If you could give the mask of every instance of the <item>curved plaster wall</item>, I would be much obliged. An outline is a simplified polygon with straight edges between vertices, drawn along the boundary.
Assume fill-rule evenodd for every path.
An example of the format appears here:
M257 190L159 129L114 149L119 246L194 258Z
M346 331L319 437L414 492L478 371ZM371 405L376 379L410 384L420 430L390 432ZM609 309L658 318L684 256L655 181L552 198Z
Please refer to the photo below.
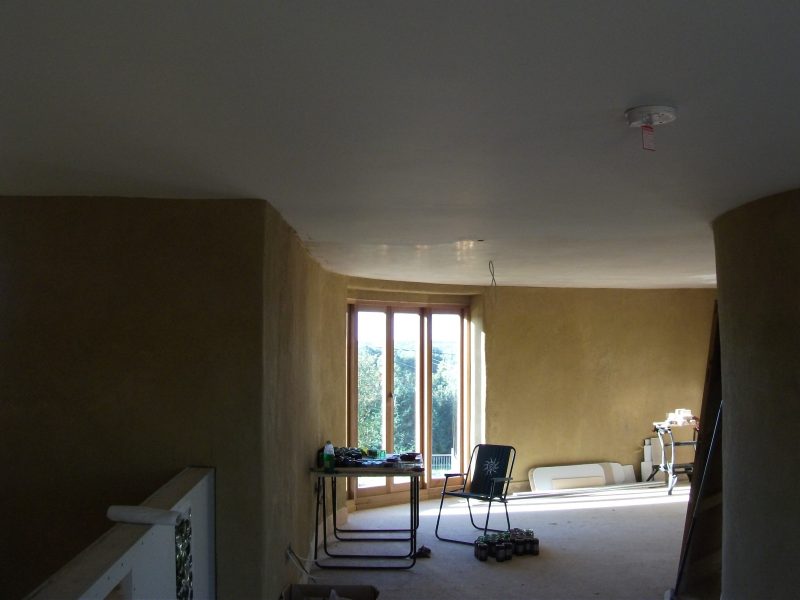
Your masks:
M800 255L800 190L761 199L720 216L714 223L717 262L723 393L725 420L723 437L724 477L722 597L727 598L796 598L797 589L794 574L797 558L796 542L799 530L797 514L800 492L794 468L800 412Z
M714 289L657 290L620 290L499 287L485 304L483 318L486 335L486 440L493 443L510 443L517 448L516 480L523 480L531 467L610 461L631 464L639 472L643 438L652 437L652 421L663 419L669 411L684 407L700 414L715 294Z

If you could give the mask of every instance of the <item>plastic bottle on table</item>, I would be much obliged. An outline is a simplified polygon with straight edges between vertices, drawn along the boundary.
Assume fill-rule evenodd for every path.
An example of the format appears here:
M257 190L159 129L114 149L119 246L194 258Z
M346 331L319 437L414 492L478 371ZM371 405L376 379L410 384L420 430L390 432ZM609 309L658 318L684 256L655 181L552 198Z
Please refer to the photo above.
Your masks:
M329 439L325 444L323 451L323 467L325 472L332 473L335 468L335 455L333 445Z

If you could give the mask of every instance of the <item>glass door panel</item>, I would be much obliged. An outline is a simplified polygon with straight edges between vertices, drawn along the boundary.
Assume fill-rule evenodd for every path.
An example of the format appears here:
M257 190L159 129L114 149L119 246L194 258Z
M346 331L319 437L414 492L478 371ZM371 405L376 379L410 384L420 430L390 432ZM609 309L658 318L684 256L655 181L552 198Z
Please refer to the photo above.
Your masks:
M442 480L444 473L461 471L462 463L464 353L464 316L459 309L424 307L418 308L382 306L353 307L353 317L350 377L355 378L354 387L348 387L356 400L351 405L348 418L353 437L349 443L364 449L385 449L388 453L422 452L426 458L426 485L432 480ZM361 477L358 481L358 489L363 489L366 496L407 489L407 478Z
M420 314L396 313L394 317L393 406L393 442L391 451L397 454L419 450L418 438L419 377L420 365Z
M442 478L445 472L460 472L459 447L459 406L461 374L461 317L457 314L448 314L435 313L432 315L431 338L431 478Z
M386 448L386 353L387 349L386 334L386 314L383 312L357 311L357 386L358 402L357 427L358 435L357 446L363 448L374 447L378 449ZM387 478L383 477L370 478L362 477L358 479L358 488L369 488L385 486Z
M421 353L420 348L420 330L421 318L419 313L400 313L393 314L393 328L392 332L393 348L393 388L392 397L393 419L392 444L390 451L396 454L419 451L419 446L420 382ZM408 478L394 478L393 484L408 484Z

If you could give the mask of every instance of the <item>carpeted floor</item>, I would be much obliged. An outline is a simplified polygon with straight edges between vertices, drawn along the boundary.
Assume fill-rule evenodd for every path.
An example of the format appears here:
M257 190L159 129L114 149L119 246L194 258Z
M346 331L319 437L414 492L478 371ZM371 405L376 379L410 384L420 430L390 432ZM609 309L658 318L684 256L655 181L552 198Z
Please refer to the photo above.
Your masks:
M474 558L472 547L439 541L433 536L439 500L422 501L418 545L432 549L430 558L419 559L413 569L402 571L312 569L312 575L320 584L370 584L380 589L380 600L449 600L556 599L660 600L675 583L688 496L688 486L678 486L670 497L664 488L602 491L586 496L555 499L519 499L509 503L512 527L533 528L541 544L540 555L515 557L508 562L480 562ZM350 515L348 527L402 527L408 524L408 505L359 511ZM446 502L440 534L472 541L479 533L470 526L464 502ZM330 547L335 551L378 552L378 544L338 543ZM492 525L501 526L502 507L496 518L493 508ZM408 546L393 542L390 552L399 552Z

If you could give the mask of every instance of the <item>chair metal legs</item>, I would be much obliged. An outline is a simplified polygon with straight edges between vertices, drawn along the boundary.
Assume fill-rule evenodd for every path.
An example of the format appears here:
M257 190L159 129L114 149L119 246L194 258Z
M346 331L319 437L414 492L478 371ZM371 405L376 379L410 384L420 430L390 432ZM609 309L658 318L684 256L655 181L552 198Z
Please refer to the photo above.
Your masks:
M480 530L482 529L485 535L488 531L499 532L504 530L493 529L488 527L493 499L489 498L485 524L483 527L476 525L474 520L469 498L466 498L471 522L474 528ZM507 530L511 529L507 506L507 502L502 502L505 512L507 524Z
M471 508L470 499L466 498L471 523L474 528L483 531L485 536L488 531L498 532L504 530L492 529L488 527L493 499L489 498L485 523L483 527L476 525ZM466 541L447 538L440 536L438 532L445 494L442 494L435 530L435 535L439 540L468 545L472 545L473 541ZM507 530L511 529L507 506L507 502L502 502L504 507L507 524Z
M435 531L435 535L439 540L469 545L472 544L469 542L446 538L439 535L438 530L440 522L444 499L445 495L442 493Z

